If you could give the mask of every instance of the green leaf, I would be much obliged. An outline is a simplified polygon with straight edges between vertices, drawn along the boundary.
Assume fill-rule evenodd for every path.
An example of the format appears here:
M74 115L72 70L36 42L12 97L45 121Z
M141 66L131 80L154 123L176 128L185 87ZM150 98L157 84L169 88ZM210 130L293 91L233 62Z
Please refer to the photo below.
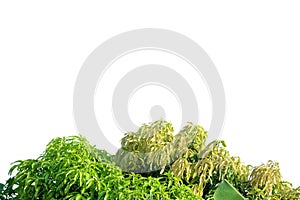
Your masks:
M245 199L230 183L226 180L219 185L214 195L215 200L245 200Z

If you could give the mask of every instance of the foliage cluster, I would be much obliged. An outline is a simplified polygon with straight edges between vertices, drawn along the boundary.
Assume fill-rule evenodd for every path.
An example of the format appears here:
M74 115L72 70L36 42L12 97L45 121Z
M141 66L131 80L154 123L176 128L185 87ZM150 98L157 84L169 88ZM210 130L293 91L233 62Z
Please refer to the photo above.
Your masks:
M289 182L283 181L280 173L279 164L273 161L269 161L265 164L258 166L245 165L239 157L231 156L226 147L225 141L220 141L216 140L205 146L207 133L201 126L188 123L180 132L175 135L171 124L163 120L159 120L149 124L145 124L139 129L137 133L129 133L139 137L132 143L126 141L132 141L127 134L122 140L122 145L115 157L116 164L124 171L129 171L139 173L142 168L146 172L157 170L153 166L157 166L157 169L163 169L158 173L146 173L146 176L150 174L159 177L162 172L167 170L178 177L182 179L184 183L193 189L194 193L206 199L214 199L214 194L220 183L226 181L238 190L245 197L249 199L269 199L300 200L300 188L293 188ZM145 131L148 127L152 132ZM145 152L146 146L150 147ZM158 140L152 140L152 138L158 138ZM130 144L134 144L134 149ZM133 149L134 153L129 151Z
M216 140L205 146L207 132L200 126L189 123L174 136L174 129L171 123L161 120L147 124L143 124L136 132L126 133L120 142L122 146L115 155L110 155L106 151L100 150L89 144L83 136L74 136L55 138L50 141L45 150L37 159L21 160L14 162L9 172L10 177L4 185L0 185L0 199L47 199L72 199L76 200L85 199L188 199L210 200L214 199L218 200L217 196L222 196L222 191L232 187L236 192L239 198L243 196L250 200L300 200L300 187L294 189L291 184L283 180L280 171L279 164L273 161L269 161L256 167L244 164L239 157L231 156L226 147L225 142Z
M104 151L99 150L89 144L85 138L81 136L69 136L71 137L54 138L47 146L45 152L36 159L31 159L16 161L8 173L12 176L6 183L1 199L20 199L33 200L44 199L48 200L57 199L68 199L73 200L88 199L92 200L97 199L160 199L200 199L190 188L182 183L181 179L175 176L171 173L165 173L160 178L148 177L144 177L139 174L129 173L123 173L120 168L115 166L113 161L113 157Z

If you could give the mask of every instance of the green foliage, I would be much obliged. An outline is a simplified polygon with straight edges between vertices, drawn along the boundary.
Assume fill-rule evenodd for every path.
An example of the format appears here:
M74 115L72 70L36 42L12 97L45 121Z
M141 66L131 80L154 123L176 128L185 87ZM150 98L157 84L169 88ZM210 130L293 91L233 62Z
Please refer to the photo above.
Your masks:
M122 199L137 199L135 200L144 199L158 199L156 200L165 199L175 199L198 200L202 200L202 198L194 194L192 190L187 185L183 184L182 180L171 173L166 173L162 174L159 178L148 176L150 177L144 177L139 174L132 174L132 173L128 175L131 184L123 193Z
M170 145L169 145L173 140L173 128L171 124L165 121L160 120L148 124L144 124L140 127L136 133L132 132L126 133L121 142L122 147L117 151L115 158L116 165L120 167L123 171L128 172L142 173L156 171L161 169L165 167L166 163L169 159Z
M270 161L265 165L255 167L248 165L244 165L240 158L232 156L226 149L225 141L214 141L205 147L205 141L208 133L200 126L194 125L190 123L183 128L179 133L174 136L172 126L167 122L159 120L149 124L145 124L135 133L126 134L122 141L122 147L118 152L116 156L116 163L125 171L129 171L137 173L141 173L148 170L162 169L161 173L166 170L172 173L183 180L185 184L192 188L195 194L206 199L214 199L214 195L218 185L224 181L230 184L243 195L250 199L300 199L299 193L299 189L293 189L292 186L282 181L278 163L273 163ZM153 174L160 177L160 174Z
M106 152L96 150L95 148L88 144L85 138L76 136L70 136L72 137L54 138L47 146L45 152L36 159L30 159L22 161L16 161L13 165L9 172L10 176L16 170L16 174L6 187L12 191L8 194L8 198L25 199L53 199L92 198L108 195L113 192L109 192L105 194L101 192L107 187L113 188L117 179L111 181L111 177L121 177L122 173L120 169L114 167L114 166Z
M188 183L192 184L195 193L206 198L213 196L215 190L217 185L222 181L227 180L237 188L241 189L243 184L247 181L249 174L249 170L250 166L244 166L239 157L234 157L230 156L229 152L225 148L225 141L214 141L207 146L203 151L199 153L195 152L191 152L190 155L184 156L176 161L172 166L171 171L177 176L183 179ZM190 161L188 156L193 156L193 157L197 159Z
M214 141L205 146L207 132L200 126L189 123L175 136L172 124L162 120L159 120L148 124L144 124L136 133L130 132L126 134L121 141L122 146L115 156L91 146L83 136L75 136L56 138L50 141L45 150L37 159L20 160L13 163L9 173L10 177L4 185L0 184L0 200L15 199L35 200L42 199L48 200L61 199L138 199L181 199L218 200L235 199L229 196L238 192L248 200L300 200L300 187L294 189L289 182L282 180L278 163L271 161L255 167L244 165L239 157L231 156L226 149L225 141Z
M282 200L300 200L300 187L294 189L290 183L282 180L282 177L280 172L279 163L269 160L266 164L262 164L253 168L249 180L249 191L246 196L250 199L261 199Z
M10 178L7 182L5 192L5 199L27 199L25 200L36 199L115 199L199 199L188 186L184 185L180 179L170 174L163 174L160 178L146 177L133 173L127 174L122 173L121 169L115 166L110 155L104 151L101 151L88 144L85 138L78 136L70 136L72 137L55 138L48 144L45 152L36 159L30 159L22 161L16 161L10 169L9 174L16 172L16 175Z
M136 133L132 132L130 132L126 133L124 137L121 140L122 149L129 152L139 152L143 153L152 152L161 149L161 147L166 145L172 141L173 139L173 134L174 130L172 124L162 120L159 120L152 123L147 124L143 124L138 130Z
M225 180L220 184L219 185L214 195L215 200L245 200L245 198L232 186L229 182Z
M116 165L120 166L122 170L127 172L144 173L154 172L155 171L160 170L160 175L172 163L182 156L181 155L189 150L189 148L197 152L201 150L204 144L207 134L201 126L196 126L189 122L179 133L174 136L174 131L171 124L163 120L159 120L148 124L143 124L136 133L130 132L125 134L121 141L122 146L116 154L115 159Z

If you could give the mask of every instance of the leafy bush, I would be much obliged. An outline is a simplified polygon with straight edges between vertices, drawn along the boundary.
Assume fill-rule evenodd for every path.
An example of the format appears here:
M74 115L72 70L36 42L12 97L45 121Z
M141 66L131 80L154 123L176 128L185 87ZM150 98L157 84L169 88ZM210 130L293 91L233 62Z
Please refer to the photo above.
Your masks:
M279 164L270 160L266 163L253 168L249 180L249 191L247 195L250 199L261 199L284 200L300 200L300 187L296 188L292 188L292 184L288 182L282 180L282 177L280 171Z
M258 200L262 199L273 200L300 200L300 187L295 188L288 182L282 180L278 163L271 161L256 167L244 165L239 157L233 157L226 149L225 141L214 141L205 147L205 141L208 133L200 126L189 123L175 136L172 124L162 120L159 120L148 124L144 124L136 133L131 132L126 134L121 141L122 146L115 156L91 146L83 136L72 136L52 139L46 147L45 151L36 159L19 160L13 163L9 173L10 177L4 186L0 184L0 199L17 199L34 200L43 199L49 200L58 199L135 199L197 199L216 200L223 195L221 191L235 191L237 196L238 192L249 200Z
M135 133L126 134L122 141L122 146L116 155L116 163L121 167L123 171L129 171L145 175L145 171L155 170L156 168L161 169L160 174L166 169L176 176L182 179L184 183L193 189L194 193L206 199L214 199L214 195L216 190L220 184L225 181L232 185L242 194L249 199L300 199L299 188L295 189L287 182L282 181L278 163L270 161L265 165L255 167L248 165L244 165L240 158L232 156L226 149L226 145L225 141L214 141L205 147L205 141L207 137L207 133L201 126L188 123L179 133L174 136L171 124L165 121L159 120L149 124L145 124ZM159 177L160 173L146 173L146 175L155 175Z
M80 136L70 136L72 137L55 138L48 144L45 152L36 159L31 159L15 162L9 172L10 176L16 170L16 175L10 178L6 186L5 199L12 199L86 199L181 199L197 199L197 197L189 187L183 184L181 180L171 174L164 174L161 178L143 177L138 174L128 173L123 174L120 168L115 166L110 155L104 151L99 150L89 144L86 139Z
M115 177L122 176L122 172L118 169L114 167L113 163L109 160L106 152L97 150L91 147L83 137L73 136L67 137L53 139L47 146L46 150L41 156L36 159L30 159L22 161L16 161L13 165L9 172L10 176L14 170L18 171L6 187L12 191L8 194L8 198L25 199L64 199L62 198L70 199L78 197L92 197L105 196L105 194L101 193L102 189L106 187L112 176ZM113 183L109 183L113 186Z
M189 147L199 152L203 147L207 134L201 126L196 126L191 123L187 124L179 133L174 136L174 130L171 124L165 121L159 120L152 123L142 125L136 133L130 132L125 134L121 141L122 146L116 154L115 159L116 164L124 171L128 172L143 173L154 175L152 172L160 170L160 174L172 163L176 161L183 154L189 151Z

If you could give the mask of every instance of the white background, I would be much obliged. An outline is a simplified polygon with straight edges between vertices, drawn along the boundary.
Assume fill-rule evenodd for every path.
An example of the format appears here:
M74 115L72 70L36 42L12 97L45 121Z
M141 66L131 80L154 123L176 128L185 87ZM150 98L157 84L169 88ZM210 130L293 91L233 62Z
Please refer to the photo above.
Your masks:
M77 134L76 127L73 118L73 90L77 75L86 57L100 44L114 35L137 28L163 28L179 32L194 40L207 52L216 65L224 84L226 96L226 119L222 134L232 155L240 156L245 163L257 165L270 159L279 161L284 179L291 181L296 186L300 185L299 137L300 103L300 81L299 77L300 59L300 1L198 1L142 1L135 1L107 1L102 3L94 1L53 1L47 3L39 1L1 1L0 6L0 153L0 182L4 182L11 162L20 159L35 158L41 153L51 138L59 136Z

